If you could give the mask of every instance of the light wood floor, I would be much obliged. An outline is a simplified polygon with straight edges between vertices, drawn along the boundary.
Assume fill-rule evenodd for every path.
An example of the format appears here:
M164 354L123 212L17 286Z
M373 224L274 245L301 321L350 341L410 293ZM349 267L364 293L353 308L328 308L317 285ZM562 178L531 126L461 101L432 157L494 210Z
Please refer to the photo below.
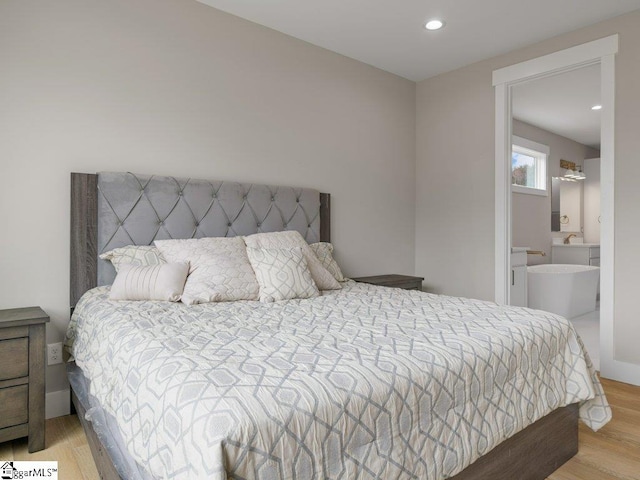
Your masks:
M613 410L613 420L596 434L580 423L580 442L578 454L552 475L548 480L640 480L640 388L617 382L602 380L609 401ZM84 433L76 415L47 419L46 450L32 454L28 454L26 439L0 444L0 460L57 460L60 480L97 480L99 476L94 465Z
M550 476L549 480L640 480L640 388L626 384L603 379L602 383L613 412L613 420L596 433L580 422L579 433L579 451L577 455Z
M46 420L46 449L29 455L26 438L16 440L12 442L0 443L0 461L24 461L28 460L35 461L58 461L58 479L63 480L99 480L99 475L95 466L87 440L81 425L76 415L70 415Z

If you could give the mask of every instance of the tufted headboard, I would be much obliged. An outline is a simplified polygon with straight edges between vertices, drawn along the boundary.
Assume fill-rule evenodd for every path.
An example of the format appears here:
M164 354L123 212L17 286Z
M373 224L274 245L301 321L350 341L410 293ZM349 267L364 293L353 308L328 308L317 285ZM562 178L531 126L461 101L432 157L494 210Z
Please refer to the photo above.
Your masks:
M110 284L116 275L111 263L97 258L101 253L126 245L150 245L156 239L248 235L253 233L289 230L298 230L308 242L330 241L330 196L312 189L263 185L134 174L125 172L106 172L95 174L71 173L71 284L70 297L72 309L84 292L98 285Z

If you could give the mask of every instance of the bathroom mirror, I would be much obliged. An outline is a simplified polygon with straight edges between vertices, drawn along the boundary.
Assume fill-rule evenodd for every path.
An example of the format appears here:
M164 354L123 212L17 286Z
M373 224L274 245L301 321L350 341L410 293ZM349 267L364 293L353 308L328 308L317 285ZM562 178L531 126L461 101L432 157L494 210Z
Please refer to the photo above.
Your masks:
M583 182L579 181L578 182L562 181L557 177L552 178L551 205L551 232L582 232L582 212Z

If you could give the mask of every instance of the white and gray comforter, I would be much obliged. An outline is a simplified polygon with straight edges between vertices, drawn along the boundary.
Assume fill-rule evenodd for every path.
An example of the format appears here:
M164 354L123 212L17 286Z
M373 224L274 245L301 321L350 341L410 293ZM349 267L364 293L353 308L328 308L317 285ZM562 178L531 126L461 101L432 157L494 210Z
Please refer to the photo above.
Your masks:
M159 478L212 479L234 478L287 479L408 478L441 479L455 474L506 439L558 407L581 401L580 418L595 430L608 422L611 414L598 379L570 322L553 314L473 300L352 283L339 291L326 293L320 298L266 304L246 301L188 306L163 302L109 302L106 287L95 288L81 299L70 323L66 345L91 381L91 392L116 419L129 452L152 475Z

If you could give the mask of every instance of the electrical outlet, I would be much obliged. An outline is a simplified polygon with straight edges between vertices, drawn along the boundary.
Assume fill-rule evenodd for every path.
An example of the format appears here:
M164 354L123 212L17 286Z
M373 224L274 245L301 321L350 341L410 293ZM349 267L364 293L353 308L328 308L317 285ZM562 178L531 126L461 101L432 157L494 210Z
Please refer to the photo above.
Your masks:
M48 358L47 365L53 365L62 363L62 343L47 344L47 360Z

